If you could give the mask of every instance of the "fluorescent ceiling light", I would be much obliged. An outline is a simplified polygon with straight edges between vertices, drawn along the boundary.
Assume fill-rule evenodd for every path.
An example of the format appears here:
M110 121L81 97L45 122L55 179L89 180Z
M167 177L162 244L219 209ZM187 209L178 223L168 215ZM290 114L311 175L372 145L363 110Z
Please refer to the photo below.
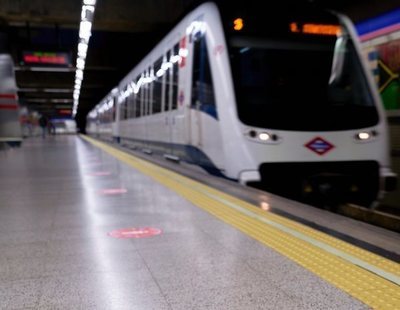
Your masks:
M78 44L78 56L82 58L86 58L87 51L88 47L88 44L84 42L82 42Z
M81 58L77 58L77 63L76 67L79 69L83 70L85 66L85 60Z
M76 78L83 79L83 70L79 69L77 69L76 72Z
M94 8L94 6L88 6L84 5L83 7L82 5L81 18L82 20L91 21L93 20Z
M92 23L88 21L81 21L80 25L79 36L81 39L87 42L88 42L91 35L91 31Z
M93 7L96 3L96 0L83 0L83 4L86 5L93 5Z
M74 89L75 89L73 94L74 104L72 114L73 118L77 112L77 108L79 103L79 98L83 77L83 72L85 65L85 60L87 55L88 45L89 40L91 36L92 21L94 15L96 0L83 0L83 3L81 13L81 19L79 31L79 38L78 49L77 53L78 57L76 61L76 69Z

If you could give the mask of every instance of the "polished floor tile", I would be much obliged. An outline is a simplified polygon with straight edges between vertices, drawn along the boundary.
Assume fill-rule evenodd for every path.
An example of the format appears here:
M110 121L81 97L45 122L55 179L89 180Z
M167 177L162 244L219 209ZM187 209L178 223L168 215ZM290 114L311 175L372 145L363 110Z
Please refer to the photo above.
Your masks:
M27 139L22 148L2 151L0 161L0 309L52 309L158 310L193 309L241 309L367 309L367 307L320 279L303 268L190 203L179 195L75 136L57 136L50 139ZM140 239L119 239L111 237L110 232L120 229L151 227L162 230L162 234ZM104 194L104 190L115 190L111 195ZM118 188L126 191L118 194Z

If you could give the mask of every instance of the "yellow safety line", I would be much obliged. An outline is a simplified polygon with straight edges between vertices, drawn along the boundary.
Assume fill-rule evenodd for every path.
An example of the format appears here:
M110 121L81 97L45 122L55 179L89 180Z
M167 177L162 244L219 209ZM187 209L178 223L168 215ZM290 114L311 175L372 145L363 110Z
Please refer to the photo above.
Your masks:
M400 309L400 287L397 281L400 274L400 265L396 263L318 231L275 214L268 213L253 205L239 199L178 174L143 160L88 137L82 136L86 140L124 162L156 180L184 197L195 205L203 209L269 247L274 249L322 278L375 309ZM343 257L347 255L351 258Z
M273 221L309 236L318 241L330 246L351 254L353 256L377 267L398 277L400 277L400 265L390 260L338 239L302 224L293 221L278 215L267 212L258 207L256 208L252 205L235 197L230 196L224 193L212 189L208 189L209 192L213 192L212 194L222 198L227 201L245 208L252 212L254 212L261 216L264 216ZM193 183L192 186L196 186Z

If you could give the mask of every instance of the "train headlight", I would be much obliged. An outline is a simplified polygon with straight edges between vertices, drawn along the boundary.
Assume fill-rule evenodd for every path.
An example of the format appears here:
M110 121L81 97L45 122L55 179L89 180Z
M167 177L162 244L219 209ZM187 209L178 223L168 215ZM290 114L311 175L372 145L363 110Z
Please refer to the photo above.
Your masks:
M356 137L359 140L366 140L370 139L371 135L367 132L361 132L357 134Z
M377 136L377 132L374 130L370 131L365 131L359 132L355 135L355 139L361 142L365 142L369 141L376 136Z
M281 141L280 137L276 134L263 131L258 131L255 129L250 128L246 130L245 134L248 138L250 140L254 142L270 144L277 144L281 142Z
M263 133L259 133L258 138L262 141L266 141L270 139L270 135L268 133L262 132Z

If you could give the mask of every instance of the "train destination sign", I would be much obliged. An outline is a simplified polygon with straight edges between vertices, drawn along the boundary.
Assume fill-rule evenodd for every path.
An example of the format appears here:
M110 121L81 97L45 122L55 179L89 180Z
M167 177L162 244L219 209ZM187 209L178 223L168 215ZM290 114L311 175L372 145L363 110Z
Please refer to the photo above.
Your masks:
M301 24L294 22L289 25L291 33L315 34L313 35L331 35L336 36L341 34L341 28L339 25L319 24L306 23L301 25Z

